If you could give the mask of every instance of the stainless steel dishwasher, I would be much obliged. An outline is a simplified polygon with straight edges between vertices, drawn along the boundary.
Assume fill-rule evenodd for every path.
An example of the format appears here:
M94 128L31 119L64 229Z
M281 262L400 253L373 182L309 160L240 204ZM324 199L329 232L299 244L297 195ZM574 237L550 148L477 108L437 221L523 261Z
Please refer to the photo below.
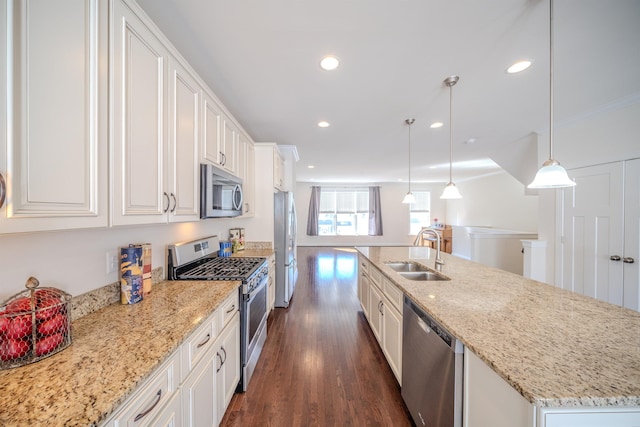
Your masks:
M403 338L402 383L401 394L417 426L438 427L462 427L463 353L464 345L415 304L411 299L405 296L403 307Z

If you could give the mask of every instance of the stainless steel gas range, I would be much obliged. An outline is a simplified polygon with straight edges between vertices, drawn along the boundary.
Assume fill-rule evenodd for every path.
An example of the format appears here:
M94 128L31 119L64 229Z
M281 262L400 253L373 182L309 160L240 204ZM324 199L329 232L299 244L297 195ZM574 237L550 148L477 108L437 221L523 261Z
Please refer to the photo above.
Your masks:
M219 241L218 236L210 236L202 239L172 245L168 246L168 280L236 280L241 281L240 294L240 312L241 334L240 340L241 368L241 378L236 391L245 392L257 363L266 338L268 266L266 258L239 257L218 257Z

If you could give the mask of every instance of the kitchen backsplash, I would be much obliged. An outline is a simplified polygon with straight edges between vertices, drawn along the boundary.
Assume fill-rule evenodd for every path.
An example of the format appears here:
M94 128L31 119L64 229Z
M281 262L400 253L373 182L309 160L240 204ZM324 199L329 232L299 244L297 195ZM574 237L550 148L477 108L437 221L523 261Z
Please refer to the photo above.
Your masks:
M120 282L118 281L80 295L73 297L71 301L71 319L72 321L112 304L120 302ZM245 250L271 250L273 247L273 242L245 242ZM152 287L165 280L163 267L159 267L152 270Z
M71 319L72 321L112 304L120 302L120 281L102 287L77 296L74 296L71 301ZM152 287L164 280L163 267L159 267L152 270Z

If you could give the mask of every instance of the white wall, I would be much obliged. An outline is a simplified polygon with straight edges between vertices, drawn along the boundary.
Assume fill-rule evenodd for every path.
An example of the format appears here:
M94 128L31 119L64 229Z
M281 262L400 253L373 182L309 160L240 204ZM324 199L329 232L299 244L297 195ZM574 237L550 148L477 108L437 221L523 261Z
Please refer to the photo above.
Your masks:
M138 226L121 228L44 232L7 235L0 235L0 301L25 289L24 285L28 276L36 276L40 281L42 286L51 286L59 288L75 296L111 283L118 281L118 272L106 274L106 254L130 243L148 242L152 243L152 268L163 266L166 274L166 250L168 244L195 239L213 234L227 238L229 228L243 227L250 219L208 219L198 222L166 225ZM256 240L250 235L246 235L248 241Z
M409 205L400 203L407 191L407 184L392 183L372 184L350 185L356 187L361 187L371 185L380 185L383 222L383 236L308 236L306 233L309 203L312 185L318 185L346 187L351 186L344 184L317 184L305 182L298 182L296 188L296 203L298 222L298 246L337 246L342 245L346 246L363 245L407 245L412 243L414 236L409 236ZM425 184L413 183L411 191L431 191L432 198L431 203L431 218L444 219L446 212L446 204L438 198L445 184Z
M472 180L456 183L463 197L462 199L447 201L446 210L446 223L452 225L485 226L509 230L536 232L538 228L538 196L525 195L524 185L512 176L505 172L500 173ZM455 239L453 243L455 249Z

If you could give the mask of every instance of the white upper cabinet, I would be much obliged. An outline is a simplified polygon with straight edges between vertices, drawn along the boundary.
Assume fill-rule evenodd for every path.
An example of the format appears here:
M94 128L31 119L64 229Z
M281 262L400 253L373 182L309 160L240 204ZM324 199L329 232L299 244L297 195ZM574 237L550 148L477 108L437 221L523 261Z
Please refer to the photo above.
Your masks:
M227 116L223 116L222 133L222 143L220 151L219 163L224 169L233 174L237 174L237 162L238 140L238 132L234 124Z
M112 203L112 224L117 225L165 222L171 200L164 190L165 162L163 157L166 150L165 97L166 87L167 51L163 44L136 14L122 1L116 0L114 5L113 54L113 107L112 166L113 170Z
M167 187L167 192L170 196L171 206L169 210L169 220L174 222L179 221L199 220L199 163L198 152L199 130L200 88L194 76L176 60L170 58L169 111L169 152L168 159L170 163Z
M199 219L198 170L199 87L194 77L177 61L170 57L167 47L139 14L122 1L116 1L114 9L113 54L114 83L113 122L113 151L112 225L160 223L171 221L190 221Z
M239 177L238 164L239 149L238 144L239 133L233 122L225 113L211 94L205 91L203 94L202 153L202 161L213 164Z
M0 92L0 201L6 195L0 210L0 233L107 226L107 156L108 114L107 106L108 40L108 3L96 0L80 0L60 2L8 0L0 6L0 78L5 89Z
M203 94L203 99L202 138L202 146L201 150L203 162L219 165L221 140L222 131L221 129L223 118L223 114L222 110L214 100L212 96L206 90Z
M241 132L239 132L238 145L238 175L243 181L243 217L255 216L255 148L253 142Z

